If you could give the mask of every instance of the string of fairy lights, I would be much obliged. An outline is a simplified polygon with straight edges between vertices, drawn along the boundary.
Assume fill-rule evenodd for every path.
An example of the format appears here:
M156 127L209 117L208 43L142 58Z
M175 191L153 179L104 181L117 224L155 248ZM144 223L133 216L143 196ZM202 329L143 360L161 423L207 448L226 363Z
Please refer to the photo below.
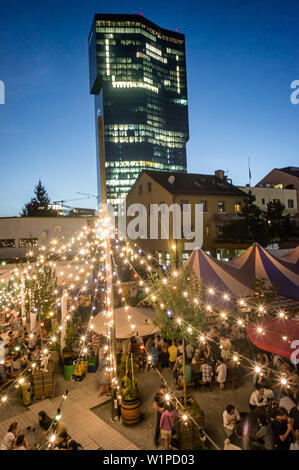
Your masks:
M107 363L106 373L110 375L112 386L119 390L120 386L115 368L112 359L112 330L111 309L113 291L108 288L108 278L117 277L116 286L119 294L122 294L121 282L112 248L111 252L115 272L107 259L107 239L112 230L108 218L99 218L95 223L83 229L77 236L72 238L70 242L59 244L58 240L53 240L47 254L45 246L40 248L41 253L34 262L32 251L28 253L25 270L16 268L10 281L14 283L10 291L4 289L0 289L0 303L7 309L7 305L13 303L18 305L22 302L21 285L24 281L34 279L35 274L31 275L37 267L42 270L44 266L57 267L57 261L66 261L70 255L74 255L67 268L72 271L67 275L63 270L57 275L70 282L69 289L74 290L77 284L81 281L80 291L75 294L70 310L57 327L62 332L65 323L71 320L72 314L76 309L76 303L82 294L86 293L95 263L99 264L95 283L94 296L85 333L80 338L80 349L76 363L85 358L88 353L88 335L94 333L94 313L96 309L96 300L100 284L105 284L104 292L106 309L102 312L106 318L107 331L104 348ZM134 244L134 249L125 237L122 241L116 239L115 250L125 267L127 264L134 273L134 280L138 279L138 284L146 295L144 301L150 298L152 303L157 300L148 280L142 278L132 263L136 262L149 273L153 271L152 263L159 263L155 258ZM279 374L275 370L253 361L237 352L233 352L232 359L235 363L240 363L240 358L248 361L253 367L255 373L262 375L266 369L271 369L272 373ZM179 317L174 319L178 325L185 324L188 333L196 332L201 342L214 341L208 335ZM222 310L218 315L220 319L225 320L233 318L238 326L243 329L246 325L245 319ZM166 286L179 277L180 273L179 268L171 272L163 265L165 276L161 282ZM37 365L32 361L22 372L21 377L16 378L9 386L23 385L27 371L32 371ZM198 305L210 315L215 309L211 303L204 303L201 298L194 297L191 301ZM216 289L210 287L206 289L207 296L212 299L214 295L222 296L223 301L230 302L230 295L226 292L219 293ZM183 410L182 420L187 423L189 417L197 427L198 425L191 415L187 413L182 403L171 393L166 395L173 398ZM52 336L46 343L43 350L43 354L49 354L49 346L57 341L57 337ZM259 315L263 316L267 314L266 307L263 303L256 306ZM131 322L130 308L123 295L121 299L128 314L128 321ZM241 310L246 308L246 300L241 298L237 302ZM0 399L0 404L7 403L9 395L7 391ZM284 373L280 377L280 383L285 386L289 386ZM159 308L167 312L167 305L160 301ZM182 294L185 299L190 298L190 293L186 289ZM277 315L281 318L287 318L285 312L279 311ZM257 333L266 334L262 327L257 327ZM57 297L56 302L58 308L61 304L61 298ZM167 383L156 367L155 369L165 383ZM85 269L79 267L80 263L89 266ZM130 323L132 333L135 329L135 325ZM121 247L119 242L123 242L125 246ZM199 431L205 434L203 430L198 427ZM36 328L28 334L33 334ZM151 362L151 356L146 359ZM75 255L74 248L78 248ZM51 441L55 441L53 435ZM94 239L90 240L92 234ZM55 294L59 293L58 288Z

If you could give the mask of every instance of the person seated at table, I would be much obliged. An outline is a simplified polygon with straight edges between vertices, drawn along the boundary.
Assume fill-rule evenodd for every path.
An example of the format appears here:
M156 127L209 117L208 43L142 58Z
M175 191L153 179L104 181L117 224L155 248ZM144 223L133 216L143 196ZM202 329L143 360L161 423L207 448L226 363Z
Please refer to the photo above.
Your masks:
M258 407L263 406L265 406L267 402L267 399L264 394L264 389L262 386L258 385L255 391L253 391L250 397L249 403L249 407L252 411Z
M61 432L56 438L54 450L66 450L67 448L67 444L70 438L70 437L67 432Z
M27 440L24 434L22 434L17 437L14 445L12 450L18 450L22 451L29 450L29 445Z
M49 417L45 411L41 410L38 414L38 418L39 424L44 431L48 431L52 423L52 421L50 417Z
M83 450L83 447L77 442L71 439L69 439L67 443L67 449L73 451Z
M14 423L11 423L6 434L5 435L0 445L0 450L11 450L16 442L17 434L18 423L16 422L12 422Z

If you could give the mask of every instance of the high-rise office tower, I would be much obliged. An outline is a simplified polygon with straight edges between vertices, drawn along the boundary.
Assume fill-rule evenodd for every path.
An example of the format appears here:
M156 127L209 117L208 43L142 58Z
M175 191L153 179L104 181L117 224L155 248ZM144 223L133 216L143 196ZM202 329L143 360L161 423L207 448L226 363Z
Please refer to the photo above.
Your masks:
M185 38L183 34L163 29L140 15L112 14L95 14L89 38L90 93L95 95L96 132L97 140L98 180L100 185L100 161L98 125L98 116L102 116L104 140L107 194L108 203L116 205L124 198L142 169L186 172L186 144L189 138L187 91L185 49Z

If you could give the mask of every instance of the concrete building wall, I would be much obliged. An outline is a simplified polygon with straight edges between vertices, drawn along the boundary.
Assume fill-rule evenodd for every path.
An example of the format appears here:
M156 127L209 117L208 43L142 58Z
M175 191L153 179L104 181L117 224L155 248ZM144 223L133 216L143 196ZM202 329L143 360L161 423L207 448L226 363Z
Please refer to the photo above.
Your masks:
M92 218L74 217L14 217L12 218L0 218L0 259L25 258L28 251L36 252L40 246L47 246L52 239L63 240L69 240L85 226L93 220Z
M247 193L251 191L256 198L256 204L263 210L267 210L267 203L276 199L281 201L285 206L286 210L285 212L295 216L298 211L297 196L297 191L294 189L285 189L269 187L243 187L239 186L238 188Z
M288 185L293 185L293 187L297 192L297 207L299 207L299 179L295 176L285 172L278 169L274 169L270 172L255 186L258 186L256 187L269 185L273 187L275 185L280 185L284 188Z

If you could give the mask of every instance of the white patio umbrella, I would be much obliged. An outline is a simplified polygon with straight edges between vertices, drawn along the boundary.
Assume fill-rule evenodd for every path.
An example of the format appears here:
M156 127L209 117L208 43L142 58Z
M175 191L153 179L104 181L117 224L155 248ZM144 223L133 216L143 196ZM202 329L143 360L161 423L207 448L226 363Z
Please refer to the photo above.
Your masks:
M130 306L128 310L123 307L115 309L116 337L120 339L133 337L134 336L147 336L156 333L160 329L152 323L156 316L154 310L148 308L136 307ZM96 315L93 322L94 326L94 331L98 334L106 335L107 331L107 319L102 311ZM130 321L128 318L129 314L131 316Z

